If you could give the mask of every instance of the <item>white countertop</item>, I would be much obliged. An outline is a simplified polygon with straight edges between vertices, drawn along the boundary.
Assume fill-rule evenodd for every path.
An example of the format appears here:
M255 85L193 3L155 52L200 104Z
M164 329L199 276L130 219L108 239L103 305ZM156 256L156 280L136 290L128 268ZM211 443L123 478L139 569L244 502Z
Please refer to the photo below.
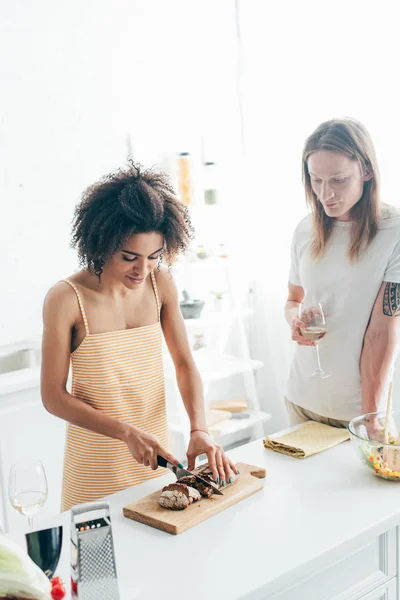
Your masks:
M400 485L375 477L359 460L350 442L343 443L330 450L302 460L278 454L264 448L260 440L230 451L229 455L236 461L267 467L267 476L263 490L178 536L174 536L124 518L122 514L123 506L160 488L175 477L170 474L111 496L110 501L121 600L152 599L172 599L177 597L176 586L186 591L191 600L202 600L205 596L202 581L213 597L228 600L242 598L258 600L284 587L339 559L359 546L400 523ZM65 536L69 538L69 512L48 521L39 523L41 527L66 523Z

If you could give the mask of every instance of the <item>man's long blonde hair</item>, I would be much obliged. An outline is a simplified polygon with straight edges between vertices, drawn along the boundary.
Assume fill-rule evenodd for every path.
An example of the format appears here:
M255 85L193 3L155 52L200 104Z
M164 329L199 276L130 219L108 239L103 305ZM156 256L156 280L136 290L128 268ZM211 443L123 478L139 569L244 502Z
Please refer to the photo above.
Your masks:
M364 189L360 199L351 210L350 217L352 222L350 241L348 252L349 261L353 261L359 258L361 250L369 246L377 233L380 211L379 172L374 147L370 136L364 125L353 119L346 118L342 119L332 119L321 124L306 140L302 156L303 182L305 186L306 200L311 210L313 221L313 237L311 251L313 258L320 258L324 252L334 226L334 219L327 216L321 203L312 188L308 167L308 159L312 153L322 150L337 152L343 154L359 163L362 173L368 172L373 177L364 183Z

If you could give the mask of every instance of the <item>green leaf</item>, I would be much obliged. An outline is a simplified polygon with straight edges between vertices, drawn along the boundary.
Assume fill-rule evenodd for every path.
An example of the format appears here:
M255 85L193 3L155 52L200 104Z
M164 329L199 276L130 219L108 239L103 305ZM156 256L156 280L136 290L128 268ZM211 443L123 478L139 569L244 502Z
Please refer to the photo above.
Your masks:
M4 535L0 535L0 598L7 597L36 598L34 600L48 600L50 597L51 585L50 581L39 567L35 564L24 550L18 545Z

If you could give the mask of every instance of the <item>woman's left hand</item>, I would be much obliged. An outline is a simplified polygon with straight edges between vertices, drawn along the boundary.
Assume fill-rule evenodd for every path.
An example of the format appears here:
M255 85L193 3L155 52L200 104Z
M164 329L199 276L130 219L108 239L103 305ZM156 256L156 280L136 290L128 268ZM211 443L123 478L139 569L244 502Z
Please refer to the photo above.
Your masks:
M211 437L208 433L201 431L194 431L191 436L187 452L188 466L188 471L194 471L196 458L200 455L206 453L208 460L208 464L213 473L213 477L217 484L225 485L227 483L231 483L233 473L237 475L238 471L233 462L226 456L222 447L213 441Z

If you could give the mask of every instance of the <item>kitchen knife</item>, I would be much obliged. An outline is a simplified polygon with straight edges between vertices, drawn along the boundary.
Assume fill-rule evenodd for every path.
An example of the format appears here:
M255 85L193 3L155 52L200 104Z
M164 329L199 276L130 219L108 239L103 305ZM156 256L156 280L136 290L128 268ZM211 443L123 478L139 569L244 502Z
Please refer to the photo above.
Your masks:
M176 476L178 480L183 477L190 476L195 476L197 481L208 487L212 488L214 493L218 495L223 495L219 488L215 484L204 479L200 476L183 468L178 467L168 462L165 458L158 455L157 458L157 462L159 466L167 468L171 470Z

